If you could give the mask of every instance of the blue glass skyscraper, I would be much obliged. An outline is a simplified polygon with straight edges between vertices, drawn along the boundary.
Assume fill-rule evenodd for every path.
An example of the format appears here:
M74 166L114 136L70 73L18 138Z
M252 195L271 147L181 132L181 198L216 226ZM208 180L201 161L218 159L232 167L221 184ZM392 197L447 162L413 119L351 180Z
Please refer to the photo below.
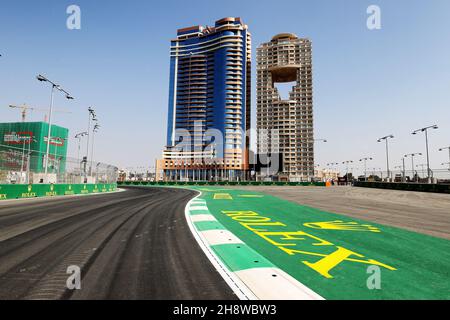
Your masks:
M158 166L166 178L172 180L187 179L191 180L230 179L243 178L248 166L248 139L245 133L250 127L251 44L251 36L246 25L238 18L224 18L216 22L214 27L195 26L178 30L176 39L171 40L169 97L167 143L163 157ZM213 129L220 133L223 139L209 137L207 133ZM185 137L189 133L190 140Z

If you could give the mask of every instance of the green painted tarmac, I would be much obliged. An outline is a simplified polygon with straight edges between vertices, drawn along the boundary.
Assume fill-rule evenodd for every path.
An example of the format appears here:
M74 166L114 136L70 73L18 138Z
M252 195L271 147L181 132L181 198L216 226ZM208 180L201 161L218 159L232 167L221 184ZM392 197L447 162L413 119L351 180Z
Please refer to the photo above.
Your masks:
M310 207L300 205L261 193L237 190L227 190L208 186L191 188L202 192L201 198L206 200L209 210L219 222L243 241L250 248L261 254L268 261L262 261L260 266L271 263L288 273L305 285L327 299L450 299L450 241L392 227L377 224L323 211ZM216 227L213 221L197 226L202 230L210 230ZM224 255L229 248L225 246L214 248ZM234 263L238 269L240 259L236 255Z

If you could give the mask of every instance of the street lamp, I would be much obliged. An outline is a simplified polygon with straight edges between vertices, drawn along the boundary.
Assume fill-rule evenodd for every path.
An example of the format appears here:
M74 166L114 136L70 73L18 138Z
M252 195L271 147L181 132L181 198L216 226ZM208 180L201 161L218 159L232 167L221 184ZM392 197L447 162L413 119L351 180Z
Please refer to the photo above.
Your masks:
M90 170L92 171L93 158L94 152L94 141L95 133L99 131L100 126L97 121L94 126L92 131L92 135L91 156L91 161Z
M337 166L339 166L339 163L335 162L337 163L331 162L333 163L329 163L325 164L330 168L330 175L334 175L335 172L336 174L336 176L338 171Z
M349 164L354 162L352 160L348 160L343 162L342 163L342 164L346 164L346 177L348 183L349 173Z
M95 110L91 107L89 107L88 110L88 123L87 136L86 155L85 160L83 160L85 164L84 165L85 180L87 183L87 174L88 176L87 167L89 159L89 147L90 139L91 133L90 135L91 129L91 121L98 121L96 117ZM91 161L91 168L92 166L92 159Z
M449 151L449 164L448 162L449 166L449 171L450 169L450 146L448 147L444 147L439 149L439 151L443 151L448 149Z
M406 182L406 172L405 157L402 157L402 182Z
M387 168L387 178L389 182L390 176L389 159L389 154L388 139L393 139L394 137L391 133L391 135L385 136L381 138L380 138L376 141L380 143L380 142L385 141L386 145L386 150Z
M89 151L90 133L90 127L91 121L97 121L97 120L96 116L95 111L93 108L89 107L88 110L88 130L87 128L88 135L88 139L86 149L86 159L90 158L89 157Z
M330 166L331 170L335 169L332 167L337 166L340 164L336 162L337 163L327 163L327 166Z
M416 165L417 168L421 167L422 168L421 172L422 170L422 176L425 176L425 167L427 167L427 164L420 164Z
M352 173L352 175L353 179L355 175L354 176L355 171L357 173L359 169L358 167L349 167L349 174Z
M438 129L438 126L436 125L432 125L434 126L423 127L425 128L418 129L412 132L413 135L417 135L416 134L421 132L425 132L426 144L427 162L427 175L428 183L431 183L431 177L430 162L429 157L428 138L428 130L431 129Z
M397 169L399 169L401 171L402 175L402 182L404 182L405 178L405 165L404 158L402 158L402 163L403 161L402 165L396 166L394 166L394 170Z
M366 157L364 158L363 158L359 160L360 162L364 161L364 169L365 181L367 181L367 161L369 160L373 160L373 158L371 157Z
M81 144L81 140L83 137L88 135L88 132L82 132L77 134L76 134L74 138L77 139L78 139L78 150L77 161L79 165L80 162L80 152Z
M368 169L372 171L373 179L375 179L376 170L377 172L378 170L381 174L381 179L382 177L382 169L380 168L370 168Z
M65 90L59 85L53 82L44 76L43 76L39 74L36 78L38 81L43 82L47 82L51 84L52 85L51 94L51 99L49 112L48 125L47 146L45 160L45 171L46 183L48 183L48 164L50 145L51 135L52 117L54 94L55 89L65 94L66 99L70 100L74 100L74 98Z
M415 181L414 165L414 157L417 156L422 156L422 153L410 153L412 154L407 154L403 157L406 158L410 156L411 157L412 167L412 174Z

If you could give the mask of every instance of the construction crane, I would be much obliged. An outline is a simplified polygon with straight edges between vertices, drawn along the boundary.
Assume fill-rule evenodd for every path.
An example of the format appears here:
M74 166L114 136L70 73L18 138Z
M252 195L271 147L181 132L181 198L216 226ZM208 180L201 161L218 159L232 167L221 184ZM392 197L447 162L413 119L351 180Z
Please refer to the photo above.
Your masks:
M37 110L36 111L48 112L48 110L46 109L32 107L28 106L25 104L21 105L23 106L9 105L9 108L18 109L20 109L21 110L22 122L25 122L27 113L29 110L33 111ZM58 110L52 110L55 112L67 113L71 113L70 111ZM47 121L46 119L45 121Z

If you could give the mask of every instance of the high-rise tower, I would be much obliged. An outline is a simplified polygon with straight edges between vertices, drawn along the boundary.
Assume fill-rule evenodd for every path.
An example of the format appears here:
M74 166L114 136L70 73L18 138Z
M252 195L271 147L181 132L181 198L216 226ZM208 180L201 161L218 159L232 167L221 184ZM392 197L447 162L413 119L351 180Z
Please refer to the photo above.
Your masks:
M242 179L248 167L248 140L245 133L250 128L251 36L246 25L238 18L224 18L216 22L214 27L195 26L178 30L177 38L171 41L171 52L167 144L162 158L157 165L159 171L164 173L165 179L178 180ZM218 134L224 138L219 138Z
M263 138L261 132L258 136L258 153L280 152L283 157L283 171L279 176L293 180L307 180L314 176L314 142L313 119L313 99L312 54L311 42L309 39L299 38L295 34L285 33L274 36L270 42L261 44L257 50L257 127L259 131L267 131L267 137ZM287 97L282 97L278 84L292 83ZM277 131L276 138L272 136L273 130Z

